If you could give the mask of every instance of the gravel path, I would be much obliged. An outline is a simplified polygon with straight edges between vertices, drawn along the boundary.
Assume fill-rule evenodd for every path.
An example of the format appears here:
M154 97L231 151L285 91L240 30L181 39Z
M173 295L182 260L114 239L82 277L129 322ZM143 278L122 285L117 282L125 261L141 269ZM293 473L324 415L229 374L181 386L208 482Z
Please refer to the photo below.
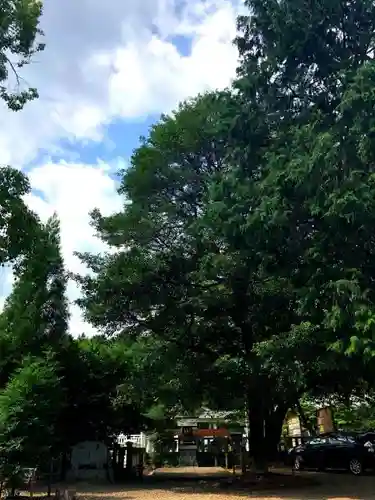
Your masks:
M247 498L262 500L302 500L300 499L312 500L373 500L375 497L373 491L366 496L362 493L345 496L335 493L330 494L326 491L310 490L304 489L299 492L295 492L291 494L284 493L281 497L277 492L274 493L270 492L262 494L257 493L251 494L231 494L230 492L212 493L203 493L190 491L179 491L160 488L161 489L128 489L123 491L109 492L102 492L94 495L91 493L83 493L81 498L83 497L87 500L113 500L117 499L122 500L213 500L243 500Z
M100 487L86 486L82 484L78 486L77 493L84 500L200 500L243 500L247 498L263 500L375 500L375 476L366 476L355 478L347 474L317 473L303 473L319 478L320 485L309 488L303 488L289 492L285 491L250 492L242 492L203 487L197 482L178 482L171 479L165 482L153 482L145 481L143 485L131 485ZM176 473L169 470L170 475Z

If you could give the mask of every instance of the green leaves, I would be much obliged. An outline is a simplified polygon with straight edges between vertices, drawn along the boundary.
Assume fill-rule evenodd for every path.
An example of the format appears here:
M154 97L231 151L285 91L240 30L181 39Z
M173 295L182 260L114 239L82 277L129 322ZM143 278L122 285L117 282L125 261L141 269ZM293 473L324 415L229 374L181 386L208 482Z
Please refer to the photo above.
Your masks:
M91 217L100 237L116 251L101 256L81 255L93 273L88 277L77 277L83 289L82 305L86 318L109 334L118 334L129 343L140 374L151 368L142 381L136 378L123 384L127 392L146 385L147 401L189 406L205 401L215 406L247 405L254 427L254 450L262 450L256 438L274 417L283 418L282 412L306 393L323 395L367 390L373 385L375 248L374 129L374 4L371 0L346 2L324 0L308 5L300 0L247 0L252 16L240 18L237 44L240 54L238 77L229 91L203 95L182 104L171 116L163 116L133 154L130 168L123 172L120 192L125 198L122 212L105 218L96 210ZM154 380L144 385L151 372Z
M82 440L102 440L109 443L120 432L136 433L148 421L141 414L140 409L143 403L142 394L136 394L132 387L134 363L130 357L128 347L118 342L108 340L100 337L89 339L83 337L72 341L59 355L62 379L67 404L59 416L58 427L61 437L60 446L65 450Z
M42 359L25 357L20 368L15 371L5 387L0 393L0 474L9 476L10 472L15 473L20 466L27 467L39 465L43 458L48 457L53 446L58 439L55 435L57 417L64 403L56 365L52 359Z
M13 261L30 250L34 241L34 235L37 228L37 218L27 207L22 199L30 190L30 186L27 178L20 171L6 167L0 167L0 265Z
M42 2L39 0L4 0L1 5L0 22L1 29L0 34L0 96L11 110L18 111L22 109L27 102L38 97L37 89L27 86L19 74L19 70L27 64L29 64L33 56L44 49L44 44L39 42L38 37L44 34L38 27L40 18L42 11ZM9 84L13 81L13 85Z
M68 303L65 295L67 278L61 254L60 245L59 221L53 216L46 225L38 227L33 236L33 243L26 258L22 260L16 269L16 278L12 292L5 302L4 310L0 316L0 325L4 341L6 338L8 353L12 352L12 357L20 358L22 352L37 355L45 349L58 348L66 339L68 324ZM5 359L0 361L0 366L9 360Z

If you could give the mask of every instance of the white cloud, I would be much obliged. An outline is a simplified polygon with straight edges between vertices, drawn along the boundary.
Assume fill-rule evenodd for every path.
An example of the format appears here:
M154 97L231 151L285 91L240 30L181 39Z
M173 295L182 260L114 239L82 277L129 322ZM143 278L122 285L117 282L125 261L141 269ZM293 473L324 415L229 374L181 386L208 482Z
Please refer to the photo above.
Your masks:
M232 43L235 32L235 20L239 7L233 5L231 0L111 0L104 3L100 0L45 0L45 11L42 21L47 46L45 52L37 55L33 63L24 69L22 75L25 81L39 89L40 99L28 104L22 112L12 113L0 104L0 162L21 165L34 158L39 148L48 149L61 139L101 139L104 125L117 118L132 118L151 113L166 112L179 101L204 89L226 86L234 74L236 62L236 50ZM187 57L181 56L170 41L171 37L182 34L192 38L192 54Z
M235 21L241 0L102 0L45 0L45 10L42 21L47 48L22 75L28 83L39 88L40 99L28 104L22 112L12 113L0 104L0 162L22 167L37 158L40 151L58 153L67 160L56 164L47 161L28 172L35 192L27 198L29 203L44 219L56 210L61 220L64 255L69 268L76 271L81 265L73 255L74 250L99 251L104 247L93 235L89 223L88 212L96 206L107 214L117 209L120 202L106 164L83 165L69 153L59 150L61 140L80 140L111 141L105 135L105 125L120 119L132 120L155 113L168 112L181 100L204 90L226 87L234 75L237 56L236 50L232 43L235 33ZM177 34L191 38L191 55L182 56L171 41ZM74 307L71 328L76 333L80 333L83 327L79 313ZM77 292L70 284L69 294L72 299Z
M144 45L139 46L135 42L119 49L111 63L116 70L109 80L110 89L109 96L111 113L128 118L133 118L142 114L164 112L171 110L181 100L204 90L226 87L234 75L237 63L236 50L231 42L235 35L235 11L228 2L224 7L205 20L202 24L197 26L195 36L192 42L191 54L185 57L180 54L174 45L156 36L152 36ZM129 68L134 68L130 75Z

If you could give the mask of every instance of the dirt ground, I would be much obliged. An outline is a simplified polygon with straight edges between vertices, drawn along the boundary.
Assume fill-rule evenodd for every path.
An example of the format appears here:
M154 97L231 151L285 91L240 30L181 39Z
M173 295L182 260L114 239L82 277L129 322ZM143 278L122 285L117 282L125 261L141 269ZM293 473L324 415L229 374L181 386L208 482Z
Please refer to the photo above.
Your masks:
M198 478L197 481L177 481L172 477L181 474L181 469L168 469L158 473L170 476L161 481L146 477L143 484L116 486L97 486L80 484L76 485L77 494L83 500L215 500L243 500L247 498L263 500L375 500L375 476L371 475L359 477L353 477L348 474L323 473L305 472L300 474L318 480L319 484L314 486L304 487L290 491L285 490L258 492L250 491L233 491L229 488L223 489L218 487L216 478L223 477L223 469L210 470L211 481L205 480L208 475L208 470L197 472L203 479ZM196 474L195 470L190 469L184 473L191 477Z

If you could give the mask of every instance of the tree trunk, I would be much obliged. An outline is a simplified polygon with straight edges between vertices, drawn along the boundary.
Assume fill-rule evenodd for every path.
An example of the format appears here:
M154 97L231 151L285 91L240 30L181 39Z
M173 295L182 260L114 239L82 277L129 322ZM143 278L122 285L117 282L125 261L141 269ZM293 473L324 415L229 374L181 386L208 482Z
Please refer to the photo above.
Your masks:
M50 458L49 468L48 481L48 487L47 496L50 497L51 497L52 490L52 486L53 468L53 460L51 456Z
M249 450L253 471L257 473L263 473L267 472L267 467L265 441L265 425L262 401L257 400L258 404L253 403L249 408L248 414L249 422Z
M64 451L61 456L61 460L60 479L61 481L65 481L66 480L68 465L68 460L67 453L68 452Z
M240 463L241 471L242 475L245 475L246 471L246 459L245 454L246 456L246 451L245 447L241 446L240 453Z
M268 461L274 461L278 459L279 455L279 450L278 446L281 438L282 427L289 404L283 403L278 406L275 410L271 410L268 414L265 420L265 435L266 457Z
M276 408L267 408L262 397L249 399L248 408L249 428L249 439L250 457L253 464L253 468L256 473L266 473L268 470L268 462L278 460L279 452L278 446L281 438L282 427L286 412L289 406L286 402L278 405Z

